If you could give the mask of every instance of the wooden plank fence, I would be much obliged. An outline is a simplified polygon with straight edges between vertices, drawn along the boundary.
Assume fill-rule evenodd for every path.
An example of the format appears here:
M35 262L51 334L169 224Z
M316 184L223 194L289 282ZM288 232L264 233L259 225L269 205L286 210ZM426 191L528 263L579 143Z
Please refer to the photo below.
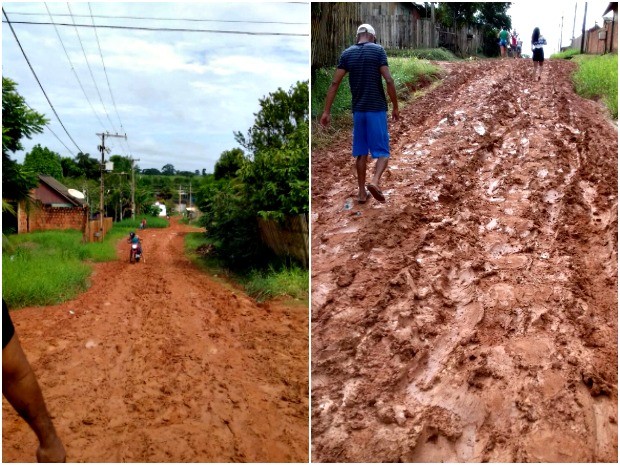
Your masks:
M279 256L290 256L295 258L301 262L304 267L308 267L309 263L309 249L308 218L307 214L304 214L290 217L283 223L272 220L266 220L262 218L258 218L258 223L262 241Z
M395 2L358 2L354 3L338 2L316 3L312 5L311 26L311 61L312 69L336 65L341 52L355 43L357 27L363 23L370 23L377 31L377 42L387 49L413 49L445 47L463 57L474 55L483 42L482 32L474 27L444 28L429 19L419 18L415 11L407 4Z
M105 237L108 231L112 228L113 224L113 219L110 217L105 217L104 219L103 232L100 231L101 227L101 223L99 219L95 220L91 220L86 223L84 234L84 241L89 242L95 242L102 241Z

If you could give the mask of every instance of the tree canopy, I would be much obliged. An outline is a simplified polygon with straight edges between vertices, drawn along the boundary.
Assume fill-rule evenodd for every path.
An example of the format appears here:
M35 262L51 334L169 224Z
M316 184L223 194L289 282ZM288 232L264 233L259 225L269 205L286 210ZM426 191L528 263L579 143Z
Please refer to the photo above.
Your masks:
M31 172L34 174L41 174L51 176L58 180L63 177L63 167L61 161L61 156L57 153L52 151L46 147L42 147L38 144L33 147L31 151L26 154L23 165L26 170Z
M240 132L235 132L235 138L239 144L252 153L265 149L278 149L285 145L288 137L294 132L299 125L308 119L309 96L308 87L308 81L298 82L286 92L280 88L266 97L259 100L260 106L259 112L254 114L255 118L254 124L249 130L246 137Z

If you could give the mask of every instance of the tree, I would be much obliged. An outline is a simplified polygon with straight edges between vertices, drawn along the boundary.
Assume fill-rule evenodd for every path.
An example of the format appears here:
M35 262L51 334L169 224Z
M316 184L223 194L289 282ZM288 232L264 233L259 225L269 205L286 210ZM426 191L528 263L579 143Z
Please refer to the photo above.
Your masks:
M247 150L252 153L266 148L277 149L282 147L286 142L287 137L294 132L297 126L308 119L309 96L308 87L308 81L298 82L286 92L280 88L265 98L259 100L261 110L254 114L256 118L253 126L248 130L247 137L238 132L234 133L236 141Z
M161 172L162 175L171 176L175 174L175 169L173 165L171 164L167 164L162 167Z
M49 120L42 114L37 112L29 107L26 103L24 98L16 91L17 83L8 78L2 77L2 107L3 163L5 154L24 149L20 140L24 137L31 139L32 135L43 132L43 127Z
M63 174L63 170L61 162L61 158L59 154L37 144L25 155L24 164L25 169L34 173L35 174L41 174L51 176L57 179L61 178Z
M202 171L202 176L206 176L207 175L206 170L206 168L203 168Z
M236 148L222 152L214 168L214 175L215 179L232 178L236 177L238 172L246 161L243 150L237 148Z
M482 29L483 39L482 47L484 55L489 56L495 56L499 55L499 50L497 36L501 27L511 28L511 19L506 12L510 6L510 2L440 2L436 12L437 21L446 27L461 27L465 25L474 25Z
M147 175L159 175L163 174L157 169L153 168L147 168L149 169L144 169L142 170L142 174Z
M42 133L43 127L48 121L43 114L39 113L27 106L24 98L16 91L17 83L8 78L2 77L2 198L17 201L28 199L30 190L37 185L36 176L28 172L19 164L10 158L9 153L24 149L20 141L24 137L31 138L33 134Z
M75 156L75 161L79 168L83 171L84 175L87 179L95 180L100 178L100 163L97 159L93 158L87 153L80 152Z
M73 158L67 157L62 157L60 160L62 169L62 173L64 178L76 178L84 176L84 172L77 164Z
M125 156L117 155L112 155L109 159L114 165L113 171L120 173L122 172L127 173L131 173L132 166L132 162L130 158Z
M243 182L248 199L259 216L281 220L287 216L307 213L309 209L308 197L309 193L309 181L308 164L309 160L308 141L309 125L305 122L299 126L295 132L289 136L287 143L280 149L264 149L255 153L253 161L246 164L240 171L240 177Z

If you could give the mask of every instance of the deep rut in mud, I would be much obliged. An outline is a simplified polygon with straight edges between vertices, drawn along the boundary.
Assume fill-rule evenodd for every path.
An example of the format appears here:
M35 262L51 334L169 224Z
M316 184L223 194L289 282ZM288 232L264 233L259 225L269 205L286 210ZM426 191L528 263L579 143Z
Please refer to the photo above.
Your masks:
M308 461L308 305L273 302L259 305L239 291L216 281L196 269L183 255L183 234L189 229L175 223L164 230L149 229L139 234L144 238L145 263L129 265L127 244L119 244L120 261L97 265L91 288L75 300L55 307L28 308L12 312L17 332L40 383L55 424L71 462L155 462ZM36 436L3 400L2 449L4 462L35 461Z
M314 461L407 462L467 461L617 461L617 131L599 104L575 96L570 83L571 62L547 60L541 82L532 81L531 61L510 59L448 64L445 82L402 109L400 122L390 123L392 155L382 186L388 201L343 208L348 199L356 199L356 181L348 138L312 154L312 456Z

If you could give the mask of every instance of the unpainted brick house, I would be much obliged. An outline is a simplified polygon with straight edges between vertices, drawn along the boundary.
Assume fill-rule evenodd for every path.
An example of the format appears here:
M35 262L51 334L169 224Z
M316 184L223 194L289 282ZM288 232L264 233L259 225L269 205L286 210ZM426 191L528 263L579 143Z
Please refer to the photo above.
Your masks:
M39 175L39 186L31 191L31 202L28 208L25 201L18 204L18 233L24 233L43 230L76 229L84 232L88 218L88 207L84 201L70 195L67 188L51 176Z

